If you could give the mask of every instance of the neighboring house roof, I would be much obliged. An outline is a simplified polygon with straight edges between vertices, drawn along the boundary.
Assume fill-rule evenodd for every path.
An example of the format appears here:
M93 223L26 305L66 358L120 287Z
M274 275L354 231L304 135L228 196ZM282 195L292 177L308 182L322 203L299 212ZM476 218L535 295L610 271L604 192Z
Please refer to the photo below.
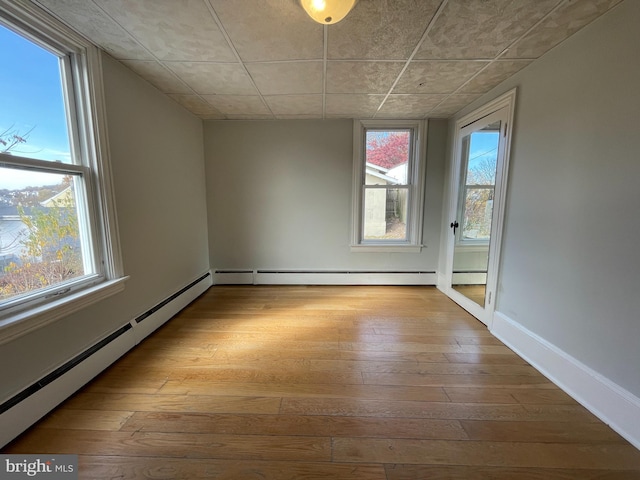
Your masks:
M374 176L383 180L388 184L396 184L401 183L397 179L385 174L389 171L389 169L376 165L370 163L366 163L366 174Z
M20 219L20 214L17 206L13 205L5 206L0 206L0 220L7 220ZM34 207L23 207L23 211L25 215L29 216L32 212Z
M26 226L18 219L11 219L9 220L0 218L0 257L19 255L23 252L23 246L20 240L27 232Z
M54 207L59 205L58 201L59 202L63 202L69 204L73 204L74 200L73 191L70 185L63 190L55 195L39 203L44 207Z

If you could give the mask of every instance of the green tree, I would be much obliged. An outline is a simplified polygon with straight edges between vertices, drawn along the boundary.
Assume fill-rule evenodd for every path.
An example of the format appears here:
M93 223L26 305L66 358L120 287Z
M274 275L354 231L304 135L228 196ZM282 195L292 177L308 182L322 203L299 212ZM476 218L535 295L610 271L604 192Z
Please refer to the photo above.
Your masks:
M28 210L21 206L18 207L19 216L26 229L26 233L20 240L23 250L19 264L14 262L5 267L4 275L0 276L0 298L6 298L59 283L84 274L81 253L78 247L79 231L78 221L71 186L68 194L57 200L51 201L47 207L33 207Z

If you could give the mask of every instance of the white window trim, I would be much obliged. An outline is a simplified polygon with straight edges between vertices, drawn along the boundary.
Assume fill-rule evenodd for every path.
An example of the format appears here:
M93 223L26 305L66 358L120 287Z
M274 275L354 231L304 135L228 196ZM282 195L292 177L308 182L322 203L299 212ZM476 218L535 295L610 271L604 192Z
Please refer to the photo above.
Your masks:
M66 85L83 94L69 100L75 102L75 120L84 133L78 136L80 145L71 145L75 149L79 148L83 153L91 171L87 180L87 193L91 198L88 204L93 213L92 232L100 239L96 259L101 265L101 273L81 280L79 289L73 282L62 285L55 299L33 305L26 304L23 308L11 308L0 315L0 345L87 307L123 290L125 281L129 277L124 276L111 171L102 76L102 57L99 49L39 8L25 0L0 0L0 14L5 20L19 28L31 40L40 45L44 42L37 37L46 39L48 49L72 50L79 60L72 65L72 78L63 78Z
M369 120L355 119L353 127L353 165L351 242L350 247L351 251L367 253L375 252L396 253L419 253L423 249L422 241L426 154L426 122L422 120ZM409 213L410 218L407 227L408 238L404 241L388 240L379 240L375 241L362 239L362 211L365 165L364 159L365 149L365 131L372 128L379 129L413 129L412 164L412 170L409 177L409 185L411 202Z

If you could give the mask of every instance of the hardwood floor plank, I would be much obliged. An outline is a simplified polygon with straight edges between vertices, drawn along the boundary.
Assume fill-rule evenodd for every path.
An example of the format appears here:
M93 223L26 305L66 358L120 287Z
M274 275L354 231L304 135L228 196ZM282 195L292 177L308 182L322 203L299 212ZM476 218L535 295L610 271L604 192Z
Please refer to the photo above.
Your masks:
M355 437L459 439L467 439L468 436L458 420L436 420L430 419L322 416L287 415L250 415L137 412L122 426L122 431L206 433L242 434L248 431L256 435L295 435L310 436Z
M5 453L16 453L26 451L50 454L110 455L115 456L151 456L171 458L195 458L244 459L278 461L300 461L327 462L331 461L331 445L328 437L239 435L145 432L100 432L81 430L47 429L45 434L26 433L21 439L19 445L9 446Z
M120 368L119 365L117 369L112 367L98 376L85 389L96 392L107 393L111 392L118 393L126 392L127 393L152 394L158 392L163 385L167 382L169 376L166 370L146 371L143 377L138 369L134 369Z
M444 322L433 325L426 325L422 319L417 319L410 323L406 323L396 324L392 327L389 326L390 322L380 326L373 326L375 334L386 335L392 335L397 334L421 336L445 336L450 335L459 338L479 338L481 337L492 338L491 334L484 325L480 324L477 320L473 320L474 323L467 322L456 325L454 321L450 326ZM474 326L477 322L478 326Z
M349 360L374 361L397 362L449 362L444 354L439 352L400 352L378 351L352 351L340 351L338 355L340 359Z
M388 480L510 480L638 480L638 471L606 471L579 469L540 468L536 467L524 468L502 467L444 465L398 465L393 464L385 466Z
M468 363L488 365L499 364L507 364L528 365L528 363L511 351L498 354L476 353L444 353L443 355L452 363Z
M281 401L279 397L257 397L235 396L205 395L157 395L135 394L100 394L84 391L73 397L65 404L65 408L77 410L113 410L136 411L181 412L266 413L278 413Z
M190 480L209 479L225 480L386 480L386 474L381 464L354 464L270 461L242 460L182 459L170 458L160 460L156 457L141 457L81 456L79 463L80 478L88 478L83 475L90 472L91 478L129 480L149 479L162 480L174 480L179 479Z
M392 334L365 334L352 332L348 334L342 333L336 336L341 340L345 342L378 344L383 343L394 344L417 343L425 345L492 345L503 346L501 342L494 337L486 336L457 336L449 334L433 335L422 335L400 333Z
M640 452L632 446L615 444L597 445L545 443L523 443L431 440L338 438L333 438L333 460L341 462L428 464L445 464L518 467L568 468L573 469L608 469L617 470L640 469Z
M438 372L454 373L456 366L442 362L438 365L432 363L393 361L376 361L332 359L309 359L301 358L297 359L287 358L280 359L276 358L263 359L255 358L250 360L246 359L240 361L233 359L229 359L216 365L207 365L207 368L214 368L268 370L278 369L296 372L383 372L408 371L415 373L428 369ZM460 365L459 370L467 369L467 373L479 370L481 366L468 366Z
M314 385L323 384L363 384L361 372L337 372L325 371L297 372L293 371L285 372L280 370L260 371L243 369L205 368L190 367L182 369L174 369L171 379L198 380L209 381L219 383L242 383L247 382L251 383L282 384L310 384Z
M472 404L401 401L387 401L364 399L325 398L282 398L281 414L314 415L367 416L409 418L454 419L514 421L598 422L596 418L582 407L577 405L559 406L536 405L531 411L527 410L527 406L518 404Z
M516 420L527 414L522 405L483 405L404 401L394 401L363 399L321 398L282 398L281 414L340 416L365 416L407 418L454 419L481 419Z
M397 344L381 343L344 342L337 347L344 350L363 351L402 352L418 352L441 353L466 353L479 354L483 353L498 354L513 354L506 346L492 345L439 345L416 343L395 343Z
M511 404L515 403L550 404L556 405L560 404L575 405L575 401L570 397L559 389L554 385L542 385L528 386L519 385L517 386L507 386L500 388L495 388L489 389L481 387L444 387L444 390L451 402L458 403L502 403Z
M199 376L210 376L212 381L219 381L216 375L225 376L230 372L237 373L237 380L242 381L242 375L248 375L249 371L271 374L284 371L292 374L309 373L313 372L317 375L333 375L337 380L340 376L355 372L426 375L501 375L510 376L525 375L540 376L539 372L529 365L504 365L456 364L445 361L428 362L411 360L406 361L400 360L394 361L358 360L305 358L302 354L299 358L280 358L276 356L265 358L257 354L252 357L239 359L229 356L194 358L182 361L176 358L169 362L162 362L163 367L173 367L172 380L182 377L195 379ZM435 360L441 360L439 355Z
M270 350L250 348L245 349L233 348L222 348L217 351L213 357L214 360L220 362L219 364L243 362L244 361L265 361L283 359L291 359L295 360L300 359L318 359L320 360L340 358L342 356L340 351L336 349L323 349L319 347L312 346L308 346L309 348L301 348L299 344L297 349L272 349ZM449 361L442 355L433 353L434 357L440 358L444 362Z
M441 386L484 386L539 385L549 385L550 381L541 375L466 375L462 374L456 375L442 375L394 373L385 373L363 372L364 384L385 385Z
M61 429L100 430L109 431L117 431L121 429L134 413L133 411L111 411L103 409L95 410L76 410L68 408L55 410L38 424L38 428Z
M604 424L595 422L572 422L568 424L564 422L551 422L547 421L531 422L505 421L484 421L462 420L460 422L471 440L475 440L519 442L570 443L583 443L587 444L596 443L612 443L625 444L625 440Z
M200 380L177 381L168 381L161 390L160 394L207 395L213 394L231 396L267 396L301 398L350 398L354 399L365 398L370 399L375 398L400 401L407 400L445 402L449 401L442 388L436 387L388 386L366 385L316 384L276 384L254 383L212 383Z
M513 393L514 398L520 403L527 404L566 404L568 405L575 404L575 401L567 394L555 386L551 389L540 389L518 390L514 390Z

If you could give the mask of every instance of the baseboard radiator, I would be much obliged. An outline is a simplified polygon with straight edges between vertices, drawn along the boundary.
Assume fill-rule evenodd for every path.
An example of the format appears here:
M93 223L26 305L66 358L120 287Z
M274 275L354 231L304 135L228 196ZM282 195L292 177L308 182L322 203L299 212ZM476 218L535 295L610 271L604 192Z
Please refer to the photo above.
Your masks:
M0 447L7 444L104 370L203 293L212 285L212 273L207 272L150 309L131 320L84 351L70 359L47 375L0 404Z
M225 270L214 270L213 281L217 285L359 285L436 285L437 279L436 273L432 271L380 271L336 270L253 270L247 269Z

